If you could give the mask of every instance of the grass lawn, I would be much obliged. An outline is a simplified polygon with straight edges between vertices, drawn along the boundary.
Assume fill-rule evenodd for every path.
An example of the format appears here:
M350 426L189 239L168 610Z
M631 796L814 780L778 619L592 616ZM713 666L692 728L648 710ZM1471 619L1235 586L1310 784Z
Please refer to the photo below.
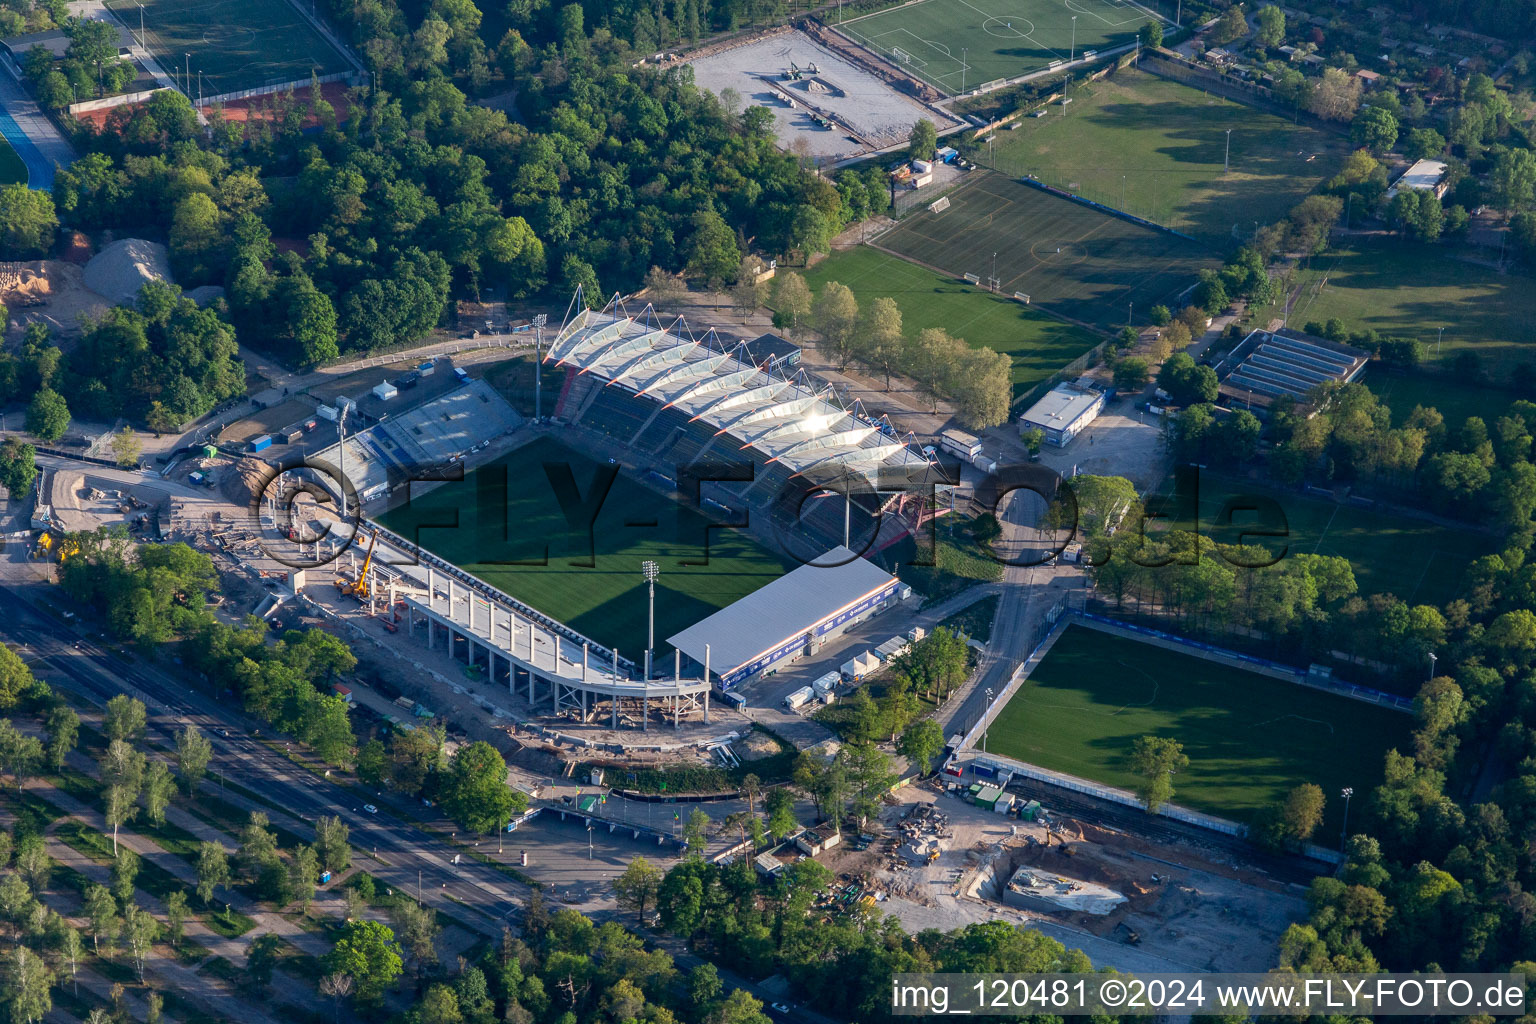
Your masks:
M1383 244L1330 250L1299 275L1301 290L1289 315L1293 327L1337 317L1352 329L1374 328L1383 334L1416 338L1428 345L1428 360L1448 365L1463 350L1475 351L1489 375L1502 376L1520 362L1536 362L1536 288L1529 277L1518 273L1502 276L1488 268L1448 258L1440 247L1419 245L1394 239ZM1436 355L1438 328L1445 328L1440 355Z
M1461 381L1449 375L1393 374L1373 368L1362 381L1391 410L1394 424L1401 424L1417 406L1438 409L1449 427L1457 428L1470 416L1480 416L1491 426L1517 398L1515 394Z
M1468 563L1498 546L1494 537L1466 529L1451 529L1434 523L1280 490L1269 490L1254 483L1207 473L1200 474L1198 500L1201 531L1221 543L1235 543L1244 528L1285 526L1288 537L1249 539L1272 551L1342 556L1350 561L1361 594L1391 593L1411 604L1442 604L1455 596ZM1285 518L1284 524L1258 520L1255 514L1235 514L1233 526L1216 527L1228 499L1245 495L1265 495L1277 502ZM1185 516L1177 528L1188 529L1191 525Z
M940 622L939 627L946 628L957 634L962 634L983 643L990 641L1000 598L997 594L981 599Z
M881 248L953 274L957 280L969 272L986 281L995 274L999 300L1012 302L1016 292L1047 311L1107 331L1119 330L1138 309L1143 316L1156 303L1174 307L1178 296L1195 283L1199 269L1217 266L1216 249L1100 211L993 172L977 171L950 196L951 206L936 214L925 208L904 217L897 226L874 241Z
M23 161L9 143L0 138L0 185L19 184L27 184L29 176Z
M941 327L975 347L985 346L1009 355L1013 361L1014 396L1018 399L1057 370L1093 347L1100 340L1088 330L1063 322L1005 297L988 293L953 278L943 277L926 269L870 247L862 246L830 255L804 273L808 284L817 293L829 281L838 281L853 290L862 310L881 297L893 298L902 312L904 329L912 336L927 328Z
M1071 5L1049 0L926 0L838 23L838 29L858 40L877 54L952 95L995 80L1019 76L1083 54L1086 50L1101 50L1131 42L1139 28L1151 19L1148 9L1161 12L1165 24L1171 24L1172 10L1162 11L1169 4L1151 0L1135 5L1115 0L1075 0Z
M955 516L944 516L935 525L936 555L931 551L925 533L919 558L919 544L914 537L904 538L881 554L887 563L896 562L898 577L924 597L924 606L938 603L977 584L997 582L1003 578L1003 565L970 534L970 521L963 521Z
M995 144L980 156L1013 177L1031 175L1048 184L1221 246L1232 244L1234 226L1243 240L1251 236L1255 224L1279 220L1323 179L1334 174L1349 149L1346 139L1174 82L1127 68L1104 80L1075 89L1065 117L1057 103L1046 117L1020 119L1017 129L997 132ZM1229 128L1231 145L1228 171L1223 170Z
M1382 780L1384 752L1408 739L1414 720L1407 714L1228 667L1077 625L1069 626L989 729L989 750L1042 767L1133 790L1138 782L1125 763L1136 737L1150 733L1179 740L1191 765L1174 779L1175 803L1243 822L1300 783L1319 784L1329 798L1322 842L1337 834L1343 807L1335 798L1344 785L1366 794Z
M142 7L142 24L150 51L168 73L184 75L189 65L193 75L201 72L203 96L309 79L312 69L321 75L350 70L347 60L286 0L107 0L107 5L137 38ZM189 95L196 101L197 86L193 84Z
M658 642L781 576L793 563L755 544L743 531L717 528L703 513L678 505L622 475L615 478L588 534L570 529L543 466L567 464L582 495L590 494L598 464L552 439L540 438L467 475L464 481L437 486L380 517L385 525L549 616L634 658L641 657L646 642L647 600L640 569L642 560L657 560L661 569L656 598L656 634Z

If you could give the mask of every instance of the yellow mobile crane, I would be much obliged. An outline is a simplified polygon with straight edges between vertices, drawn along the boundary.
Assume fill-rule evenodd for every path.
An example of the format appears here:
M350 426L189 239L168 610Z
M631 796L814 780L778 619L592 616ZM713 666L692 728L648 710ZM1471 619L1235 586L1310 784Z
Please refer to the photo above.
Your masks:
M355 579L340 578L337 583L342 594L352 596L361 601L366 601L370 595L368 576L378 537L378 532L374 531L371 536L369 547L363 565Z

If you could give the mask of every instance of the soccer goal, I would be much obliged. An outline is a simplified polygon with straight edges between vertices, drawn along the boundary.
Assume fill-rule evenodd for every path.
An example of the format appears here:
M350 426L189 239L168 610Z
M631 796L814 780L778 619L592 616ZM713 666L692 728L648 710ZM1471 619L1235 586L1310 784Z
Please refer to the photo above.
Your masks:
M950 198L946 196L940 198L929 205L929 211L932 213L942 213L950 207Z

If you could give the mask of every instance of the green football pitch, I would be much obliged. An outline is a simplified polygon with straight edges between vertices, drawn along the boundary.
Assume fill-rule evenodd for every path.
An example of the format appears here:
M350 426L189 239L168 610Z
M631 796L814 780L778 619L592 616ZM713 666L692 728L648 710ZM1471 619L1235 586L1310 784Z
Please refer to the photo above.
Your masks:
M171 74L195 102L200 74L202 95L207 96L308 79L312 72L322 75L350 70L352 66L298 11L289 0L141 0L106 0L108 6L137 40L142 29L148 49L166 73Z
M1168 25L1168 17L1154 11L1158 4L1115 0L924 0L847 21L835 26L885 59L953 96L997 80L1017 77L1084 54L1132 42L1140 27L1153 19Z
M1013 362L1014 394L1018 399L1044 379L1094 346L1099 339L1092 333L1025 306L1013 300L940 275L915 264L867 246L835 253L813 266L805 275L808 284L817 293L831 280L851 288L862 310L881 297L894 298L902 314L904 330L912 336L927 328L940 328L976 347L986 346L1009 355Z
M1223 247L1251 237L1256 225L1278 221L1322 180L1336 172L1349 148L1346 139L1174 82L1126 68L1105 79L1076 89L1068 106L1052 105L1046 116L1022 118L1012 130L1002 130L980 157L1012 177L1032 176L1048 184Z
M1114 330L1160 303L1174 308L1178 296L1195 283L1200 268L1217 265L1213 252L1196 243L1119 218L990 172L980 171L951 195L948 208L936 214L925 208L902 219L897 226L875 240L878 247L960 276L976 274L984 284L995 275L1000 296L1028 295L1031 304L1102 330Z
M656 600L656 634L660 650L664 639L781 576L794 564L754 544L742 530L715 527L702 513L673 503L620 473L601 502L591 532L570 527L545 467L568 467L579 495L594 500L596 474L609 468L553 440L542 437L466 475L464 481L438 485L379 517L382 524L541 612L632 658L642 656L647 633L647 598L640 565L647 559L660 563Z
M1344 557L1350 562L1361 594L1390 593L1410 604L1442 604L1456 597L1468 564L1494 548L1494 538L1476 531L1459 529L1287 491L1267 490L1249 482L1207 473L1199 474L1198 505L1201 532L1221 544L1238 543L1244 529L1286 528L1286 537L1249 537L1240 542L1257 544L1276 554L1315 554ZM1283 521L1253 512L1235 511L1230 525L1221 525L1228 502L1246 496L1268 497L1278 505ZM1153 499L1148 506L1164 513L1172 526L1188 530L1193 525L1188 516L1192 503L1188 497L1163 506Z
M0 139L0 185L18 184L26 184L30 178L27 169L21 158L5 140Z
M1326 844L1339 834L1342 809L1335 797L1345 785L1364 795L1382 781L1384 752L1406 741L1414 722L1412 715L1227 666L1079 625L1070 625L989 728L989 751L1105 784L1135 790L1138 780L1126 763L1135 739L1146 734L1178 739L1191 764L1174 778L1175 803L1244 823L1299 783L1320 785L1330 801L1319 841Z

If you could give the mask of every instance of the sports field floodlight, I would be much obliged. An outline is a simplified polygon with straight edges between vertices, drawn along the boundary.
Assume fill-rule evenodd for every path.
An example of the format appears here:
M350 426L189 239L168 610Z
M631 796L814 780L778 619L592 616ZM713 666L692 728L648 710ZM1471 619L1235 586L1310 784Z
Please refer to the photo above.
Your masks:
M548 320L548 314L540 313L534 316L532 321L536 337L536 356L534 366L536 406L535 415L535 422L540 422L542 418L541 411L541 384L542 372L541 368L542 356L541 349L542 331Z
M987 751L987 735L989 730L990 720L990 712L994 698L994 691L989 686L985 691L985 696L986 702L984 712L983 730L982 749L985 754Z
M1226 131L1226 144L1224 158L1224 173L1228 172L1230 152L1230 137L1233 129L1229 127Z
M1077 17L1074 13L1071 18L1072 28L1071 47L1069 53L1069 63L1075 59L1075 30Z
M1438 659L1438 655L1431 651L1428 655L1430 666L1430 678L1434 678L1435 668Z
M1343 824L1341 830L1341 851L1347 841L1347 823L1349 806L1349 802L1354 792L1353 787L1344 787L1341 792L1344 802Z
M648 586L649 596L648 646L646 650L645 665L645 675L648 680L651 674L652 653L654 646L654 611L655 583L659 575L659 566L657 562L650 560L642 561L641 572Z
M967 61L968 47L962 47L962 90L961 88L962 95L965 91L965 78L967 66Z

